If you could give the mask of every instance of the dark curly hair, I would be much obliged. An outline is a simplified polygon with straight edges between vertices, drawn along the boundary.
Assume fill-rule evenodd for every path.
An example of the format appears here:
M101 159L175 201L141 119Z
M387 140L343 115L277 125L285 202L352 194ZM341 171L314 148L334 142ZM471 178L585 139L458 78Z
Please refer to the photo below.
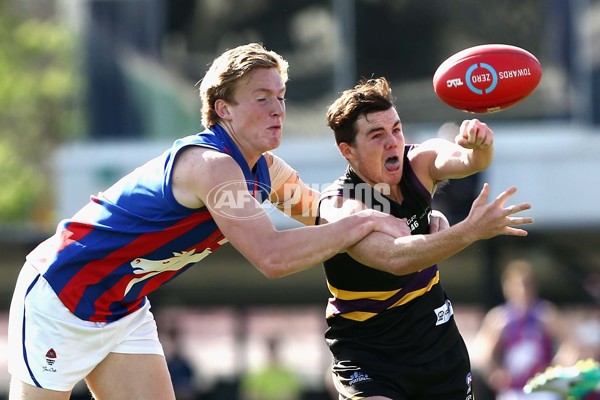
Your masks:
M337 145L343 142L353 145L356 136L355 123L359 118L363 117L372 112L384 111L394 107L394 100L390 86L386 78L381 77L379 78L363 79L353 88L344 91L328 108L326 116L328 126L333 130Z

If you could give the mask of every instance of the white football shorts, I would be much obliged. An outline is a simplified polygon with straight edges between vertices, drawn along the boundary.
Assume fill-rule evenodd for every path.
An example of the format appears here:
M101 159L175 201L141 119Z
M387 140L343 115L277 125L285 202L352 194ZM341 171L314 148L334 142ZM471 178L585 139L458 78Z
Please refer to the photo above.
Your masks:
M62 303L48 283L32 265L26 263L20 273L16 286L10 309L8 336L8 370L13 377L34 386L59 391L71 391L76 384L87 376L109 353L142 354L155 354L164 356L163 348L159 341L156 323L150 309L149 301L140 309L114 322L102 323L81 320L69 311Z

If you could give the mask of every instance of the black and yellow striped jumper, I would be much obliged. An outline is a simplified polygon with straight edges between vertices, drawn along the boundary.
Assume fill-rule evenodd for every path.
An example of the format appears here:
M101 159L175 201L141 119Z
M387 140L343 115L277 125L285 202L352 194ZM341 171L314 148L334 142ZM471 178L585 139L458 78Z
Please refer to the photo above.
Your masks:
M465 347L453 317L452 307L442 286L438 266L434 265L415 273L398 276L361 264L346 253L341 253L324 262L324 268L331 296L328 303L326 314L328 326L325 337L334 357L334 367L362 369L361 365L368 365L368 374L391 374L394 365L415 365L430 362L454 346ZM413 171L406 155L412 145L406 145L403 163L403 176L399 185L404 198L401 205L365 184L357 174L349 167L342 176L322 193L321 199L339 196L358 198L370 207L379 210L388 210L394 217L407 218L412 234L429 234L429 219L431 211L431 195L418 179Z

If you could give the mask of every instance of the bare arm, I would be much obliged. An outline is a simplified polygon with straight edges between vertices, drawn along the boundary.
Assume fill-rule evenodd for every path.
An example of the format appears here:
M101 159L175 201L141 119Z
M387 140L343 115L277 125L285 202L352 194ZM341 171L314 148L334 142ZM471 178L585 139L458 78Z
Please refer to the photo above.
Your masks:
M447 229L425 235L411 235L407 228L403 235L399 237L393 237L380 232L374 232L353 246L348 249L348 253L356 260L368 266L398 275L409 274L438 263L462 250L478 240L490 238L499 235L509 235L524 236L528 233L521 229L511 227L534 222L530 217L513 217L512 215L521 211L529 209L530 205L526 203L504 207L505 202L516 192L515 188L508 189L491 202L487 203L490 190L489 185L485 184L481 193L473 203L470 213L466 219ZM336 220L350 212L354 212L358 209L362 209L364 205L354 200L347 200L342 204L335 205L330 202L336 201L332 199L327 203L323 203L321 211L328 221Z
M399 234L399 228L383 222L396 218L369 210L361 211L347 217L337 223L320 226L312 226L278 231L262 207L248 192L244 176L236 162L230 157L221 153L200 147L193 147L186 150L179 156L174 168L173 183L175 197L182 204L191 208L197 208L206 205L223 234L249 261L268 277L275 278L306 269L317 264L352 245L374 230L381 230L393 234Z
M463 121L453 142L440 138L430 139L417 146L409 154L413 167L422 182L431 190L436 183L449 179L462 178L484 170L489 166L493 159L493 132L487 125L476 119Z

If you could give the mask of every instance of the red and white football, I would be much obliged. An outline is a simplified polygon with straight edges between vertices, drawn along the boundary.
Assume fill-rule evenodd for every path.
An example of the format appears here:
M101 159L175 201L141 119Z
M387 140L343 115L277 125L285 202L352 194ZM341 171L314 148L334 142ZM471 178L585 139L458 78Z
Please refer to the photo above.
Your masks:
M524 99L534 91L540 82L542 75L541 65L535 56L523 49L515 46L500 44L488 44L471 47L461 51L450 57L441 64L436 71L433 78L434 91L441 100L452 107L466 112L482 114L500 111L513 106Z

